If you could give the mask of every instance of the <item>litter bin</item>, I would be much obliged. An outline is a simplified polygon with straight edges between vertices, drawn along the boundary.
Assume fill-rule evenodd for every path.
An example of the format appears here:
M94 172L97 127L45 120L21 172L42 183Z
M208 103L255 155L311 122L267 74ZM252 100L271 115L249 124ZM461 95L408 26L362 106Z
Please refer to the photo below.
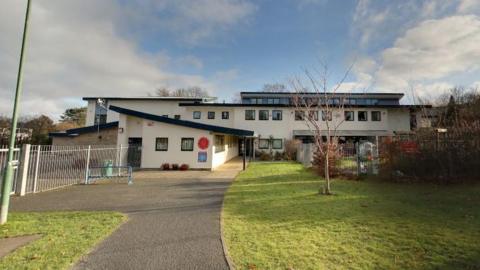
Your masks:
M103 172L103 176L106 177L111 177L113 174L113 161L111 160L105 160L104 163Z

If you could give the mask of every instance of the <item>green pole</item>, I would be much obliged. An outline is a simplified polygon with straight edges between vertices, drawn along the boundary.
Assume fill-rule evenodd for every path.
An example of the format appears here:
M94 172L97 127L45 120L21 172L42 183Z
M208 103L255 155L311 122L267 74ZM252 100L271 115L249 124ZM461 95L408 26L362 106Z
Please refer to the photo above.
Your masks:
M22 75L24 58L24 54L28 29L28 23L30 11L31 0L28 0L27 4L22 42L19 65L17 77L16 88L12 118L11 123L11 128L9 144L8 158L4 176L2 184L1 211L0 216L0 224L5 224L7 220L9 206L10 194L12 186L13 166L13 157L16 137L16 133L18 116L19 102L22 90Z

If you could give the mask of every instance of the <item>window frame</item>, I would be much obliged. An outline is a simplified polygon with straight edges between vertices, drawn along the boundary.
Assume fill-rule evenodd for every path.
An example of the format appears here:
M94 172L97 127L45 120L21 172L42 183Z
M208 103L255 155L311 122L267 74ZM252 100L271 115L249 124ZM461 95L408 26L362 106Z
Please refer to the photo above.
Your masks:
M283 111L281 110L272 110L272 121L282 121L283 119ZM279 117L280 115L279 119L276 119L274 118L275 112L279 112Z
M358 111L357 113L357 117L358 121L363 122L367 122L368 120L368 111ZM360 117L360 113L364 113L365 115L365 119L362 120Z
M222 111L221 116L222 119L224 120L228 120L229 118L229 111Z
M333 115L332 111L328 111L322 110L322 121L326 121L327 118L329 120L327 121L332 121L333 119ZM328 112L328 117L327 115Z
M256 110L252 110L248 109L250 110L245 110L245 120L248 121L254 121L256 117L255 118L256 112ZM247 112L251 113L252 116L253 114L253 118L251 119L247 119Z
M193 137L182 137L181 140L181 151L186 151L190 152L194 151L194 148L195 142ZM186 140L191 140L192 142L192 149L184 149L183 146L184 144L182 143Z
M174 114L174 119L179 120L181 119L181 115L177 115L179 114L175 115Z
M351 122L350 121L355 121L355 111L344 111L344 117L345 121ZM352 117L352 119L350 120L348 120L346 116L347 116L347 113L351 113Z
M269 110L259 110L259 120L264 121L268 121L269 119ZM262 112L265 113L266 111L266 119L262 119Z
M294 120L297 121L301 121L305 120L305 111L301 110L295 110L294 113Z
M311 116L312 114L313 116L314 121L318 121L319 117L318 117L319 115L318 110L311 110L309 111L308 112L308 116L310 121L311 119L310 120Z
M225 136L223 135L214 135L214 139L215 153L225 152ZM221 141L222 143L220 147L217 147L221 144L217 144L217 138L221 138Z
M272 139L271 146L272 146L272 150L273 149L279 150L278 149L283 149L283 139ZM275 147L275 141L280 141L280 147L278 148L279 147Z
M193 111L193 116L192 114L193 119L201 119L201 111ZM198 114L198 117L196 117L196 114Z
M155 144L155 151L160 151L165 152L163 151L168 151L168 137L156 137ZM166 139L166 149L159 149L158 146L158 141L161 139Z
M258 148L259 149L269 149L270 147L270 140L268 139L259 139ZM266 141L267 142L267 146L266 147L262 147L261 144L262 141Z
M215 120L215 111L208 111L207 114L207 119L213 120L214 118Z
M370 113L371 121L380 122L382 117L381 116L381 111L371 111ZM374 117L374 113L377 114L378 112L378 120L375 120Z

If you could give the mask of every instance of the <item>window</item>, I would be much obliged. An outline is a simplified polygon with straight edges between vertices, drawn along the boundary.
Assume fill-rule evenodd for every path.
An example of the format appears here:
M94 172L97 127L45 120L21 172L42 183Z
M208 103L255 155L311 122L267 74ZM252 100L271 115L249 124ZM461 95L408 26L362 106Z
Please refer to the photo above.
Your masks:
M280 110L272 110L272 120L276 120L277 121L282 120L282 111Z
M268 120L269 118L269 111L267 110L259 110L259 120Z
M304 120L305 116L305 112L303 111L297 111L299 110L295 111L295 120L297 121Z
M308 113L310 121L312 119L316 121L318 121L318 111L309 111Z
M255 120L255 110L245 110L245 120Z
M156 138L155 150L158 151L168 151L168 138L164 137L158 137L160 138Z
M227 111L223 111L222 114L222 119L229 119L229 112Z
M181 116L179 115L174 115L174 119L179 120L180 120Z
M269 139L259 139L259 149L269 149Z
M108 101L104 100L103 99L101 103L97 102L95 105L95 115L94 124L97 125L106 124L107 120L107 115Z
M99 114L97 115L96 116L95 121L95 125L99 125L106 124L107 120L107 115L105 114Z
M354 121L354 111L346 111L344 112L345 120L346 121Z
M327 121L332 121L332 111L322 111L322 121L326 121L327 118L329 120ZM328 118L327 116L328 114Z
M381 121L381 112L379 111L371 111L371 120L374 121Z
M215 119L215 112L211 111L209 111L207 117L209 119Z
M222 152L225 150L225 137L222 135L215 135L215 142L214 140L215 146L215 153Z
M283 147L283 140L281 139L273 139L272 142L272 148L275 149L282 149Z
M368 120L368 116L367 111L358 111L358 121L366 121Z
M181 138L181 151L193 151L194 145L194 138Z
M199 111L194 111L193 114L193 119L200 119L201 117L201 112Z

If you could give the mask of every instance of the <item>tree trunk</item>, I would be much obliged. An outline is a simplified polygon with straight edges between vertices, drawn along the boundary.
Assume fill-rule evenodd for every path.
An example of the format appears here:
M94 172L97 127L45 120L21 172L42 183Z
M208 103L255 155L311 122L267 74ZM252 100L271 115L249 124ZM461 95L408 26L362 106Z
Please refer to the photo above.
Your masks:
M327 150L325 153L325 179L326 181L324 189L324 194L328 195L331 194L330 189L330 185L329 160L329 146L327 146Z

